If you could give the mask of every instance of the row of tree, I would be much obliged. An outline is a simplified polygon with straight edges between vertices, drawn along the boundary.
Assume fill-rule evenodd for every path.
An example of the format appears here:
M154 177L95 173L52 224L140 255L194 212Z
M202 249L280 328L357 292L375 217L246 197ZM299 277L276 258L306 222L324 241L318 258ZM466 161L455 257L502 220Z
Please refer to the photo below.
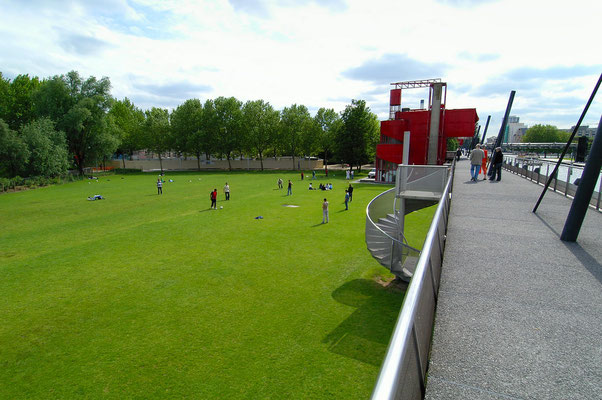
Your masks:
M76 71L67 74L41 80L21 74L11 81L0 76L0 175L9 176L55 176L75 165L81 174L86 166L96 165L103 160L120 154L124 159L137 150L147 150L157 155L161 161L164 154L170 152L197 158L199 170L202 158L211 156L224 157L230 162L233 158L246 156L260 159L263 170L263 159L267 156L292 156L294 169L296 156L323 156L326 164L329 158L358 167L373 159L379 128L378 120L362 100L354 100L339 114L332 109L321 108L312 118L306 106L294 104L279 111L263 100L242 102L233 97L220 97L202 102L198 99L189 99L172 111L156 107L143 111L127 99L117 100L110 95L110 80L105 77L99 80L92 76L84 80Z

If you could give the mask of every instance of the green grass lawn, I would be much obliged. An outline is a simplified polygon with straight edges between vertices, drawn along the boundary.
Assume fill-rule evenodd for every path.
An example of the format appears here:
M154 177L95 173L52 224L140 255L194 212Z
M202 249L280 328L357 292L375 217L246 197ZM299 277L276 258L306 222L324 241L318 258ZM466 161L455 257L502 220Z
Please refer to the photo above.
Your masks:
M378 285L374 276L391 277L370 255L364 243L365 207L371 199L388 187L357 183L349 212L344 210L344 173L314 181L334 183L333 192L307 191L309 180L288 172L205 172L166 174L162 197L156 194L156 174L111 175L92 180L0 195L0 398L116 398L285 399L367 398L372 390L403 296L401 289ZM435 208L410 214L406 226L411 244L420 248ZM326 196L330 203L330 223L322 225L321 201ZM218 188L218 211L210 210L209 191ZM231 185L231 201L225 201L222 189L226 181ZM293 196L286 197L286 180L293 180ZM87 201L87 196L102 194L107 200ZM278 176L285 180L285 189L277 190Z

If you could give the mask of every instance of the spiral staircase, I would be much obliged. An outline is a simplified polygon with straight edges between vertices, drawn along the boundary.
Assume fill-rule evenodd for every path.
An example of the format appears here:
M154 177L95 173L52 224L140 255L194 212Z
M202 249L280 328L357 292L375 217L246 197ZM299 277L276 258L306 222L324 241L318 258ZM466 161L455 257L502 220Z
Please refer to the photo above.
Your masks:
M396 183L395 187L384 192L374 198L368 205L366 211L366 222L365 239L367 247L373 257L381 264L399 278L405 281L409 281L413 275L420 252L421 251L409 245L404 234L404 227L405 215L415 211L438 203L444 190L449 170L449 166L413 166L399 165L396 174Z

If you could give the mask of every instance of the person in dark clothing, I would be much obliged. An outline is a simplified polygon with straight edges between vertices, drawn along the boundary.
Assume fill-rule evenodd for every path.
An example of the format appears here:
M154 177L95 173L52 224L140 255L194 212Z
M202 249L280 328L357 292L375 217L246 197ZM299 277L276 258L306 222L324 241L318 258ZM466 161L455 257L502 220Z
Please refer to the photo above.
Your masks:
M456 152L456 160L459 160L462 153L460 148L458 147L457 151Z
M503 154L501 150L501 147L497 147L493 155L491 160L492 168L492 174L490 178L490 181L495 181L493 180L500 181L501 179L501 172L503 161ZM496 178L497 175L497 180Z
M217 189L213 189L215 190L210 193L211 204L211 208L213 209L217 209L216 203L217 195Z
M354 189L351 184L350 184L347 190L349 195L349 202L353 201L352 200L353 192Z

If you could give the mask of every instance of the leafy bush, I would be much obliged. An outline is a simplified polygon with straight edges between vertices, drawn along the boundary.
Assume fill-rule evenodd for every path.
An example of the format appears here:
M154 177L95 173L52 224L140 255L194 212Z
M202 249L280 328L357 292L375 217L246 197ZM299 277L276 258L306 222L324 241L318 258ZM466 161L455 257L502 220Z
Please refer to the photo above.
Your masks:
M11 185L11 180L7 178L1 178L0 176L0 192L8 191L8 190Z

